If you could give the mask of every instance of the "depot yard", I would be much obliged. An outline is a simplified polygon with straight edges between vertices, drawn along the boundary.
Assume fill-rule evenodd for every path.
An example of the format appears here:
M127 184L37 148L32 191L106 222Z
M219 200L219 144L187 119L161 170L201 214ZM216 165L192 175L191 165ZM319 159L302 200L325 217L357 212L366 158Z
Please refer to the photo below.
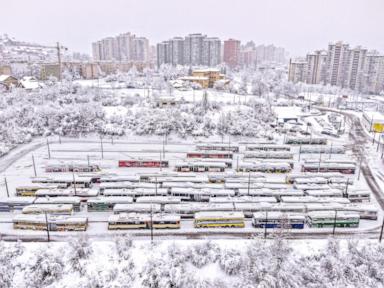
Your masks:
M4 235L42 235L47 228L55 235L82 233L90 235L103 235L125 232L143 236L150 232L163 235L224 233L233 234L284 231L311 233L339 233L343 231L367 231L376 229L380 226L382 213L363 176L359 174L359 164L352 153L346 130L348 126L343 119L330 114L313 115L300 115L300 121L280 121L271 127L277 133L273 139L227 137L197 141L163 137L147 139L143 137L115 139L111 138L63 139L49 139L48 144L23 156L5 171L7 189L3 189L0 201L0 232Z

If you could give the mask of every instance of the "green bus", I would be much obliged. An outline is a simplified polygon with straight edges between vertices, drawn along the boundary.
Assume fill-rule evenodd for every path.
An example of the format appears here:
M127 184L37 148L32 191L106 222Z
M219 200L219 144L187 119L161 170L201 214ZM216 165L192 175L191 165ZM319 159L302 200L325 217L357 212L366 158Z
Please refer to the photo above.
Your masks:
M308 212L307 217L307 222L310 227L319 228L327 228L336 226L337 227L354 228L359 226L360 218L359 213L340 211L311 211L313 212Z

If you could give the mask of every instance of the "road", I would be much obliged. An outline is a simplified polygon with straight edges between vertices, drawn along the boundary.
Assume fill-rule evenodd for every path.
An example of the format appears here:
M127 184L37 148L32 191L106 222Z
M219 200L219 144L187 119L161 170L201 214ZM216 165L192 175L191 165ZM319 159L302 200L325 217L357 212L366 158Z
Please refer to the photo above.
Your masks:
M370 139L363 128L360 119L355 115L350 113L328 108L321 107L317 106L316 108L322 111L328 111L340 114L345 116L350 120L351 126L350 136L354 142L352 149L353 153L361 158L361 172L365 178L369 187L374 195L382 210L384 210L384 196L370 168L366 155L364 152L364 144Z

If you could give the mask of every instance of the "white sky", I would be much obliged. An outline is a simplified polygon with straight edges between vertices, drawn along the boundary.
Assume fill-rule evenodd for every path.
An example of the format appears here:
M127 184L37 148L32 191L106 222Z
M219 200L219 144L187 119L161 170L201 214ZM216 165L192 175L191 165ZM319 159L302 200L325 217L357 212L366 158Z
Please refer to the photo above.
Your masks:
M174 36L183 36L187 34L201 32L210 36L217 36L224 40L228 38L236 38L243 41L254 40L256 44L273 44L284 47L293 55L303 55L312 50L326 48L329 41L343 40L353 45L359 44L371 49L376 49L384 53L384 0L191 0L82 0L12 0L0 2L0 33L7 33L16 39L45 44L53 44L59 40L72 50L91 53L91 42L107 36L111 36L128 31L149 38L151 45Z

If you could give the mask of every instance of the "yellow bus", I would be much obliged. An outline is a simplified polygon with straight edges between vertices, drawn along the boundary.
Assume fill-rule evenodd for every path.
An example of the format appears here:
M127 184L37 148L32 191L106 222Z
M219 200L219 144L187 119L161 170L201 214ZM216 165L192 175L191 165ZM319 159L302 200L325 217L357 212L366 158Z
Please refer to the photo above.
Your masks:
M150 229L152 225L154 229L180 229L180 215L168 214L153 214L151 218L151 214L129 213L122 213L116 214L110 216L108 220L108 230L129 229Z
M244 212L226 211L208 211L206 212L199 212L195 213L194 220L194 224L195 228L208 228L229 227L234 227L241 228L245 227L244 218Z
M53 231L84 231L87 229L88 221L87 217L79 217L59 215L48 215L47 218L43 214L35 215L17 214L13 219L13 223L14 229L42 230L46 230Z

